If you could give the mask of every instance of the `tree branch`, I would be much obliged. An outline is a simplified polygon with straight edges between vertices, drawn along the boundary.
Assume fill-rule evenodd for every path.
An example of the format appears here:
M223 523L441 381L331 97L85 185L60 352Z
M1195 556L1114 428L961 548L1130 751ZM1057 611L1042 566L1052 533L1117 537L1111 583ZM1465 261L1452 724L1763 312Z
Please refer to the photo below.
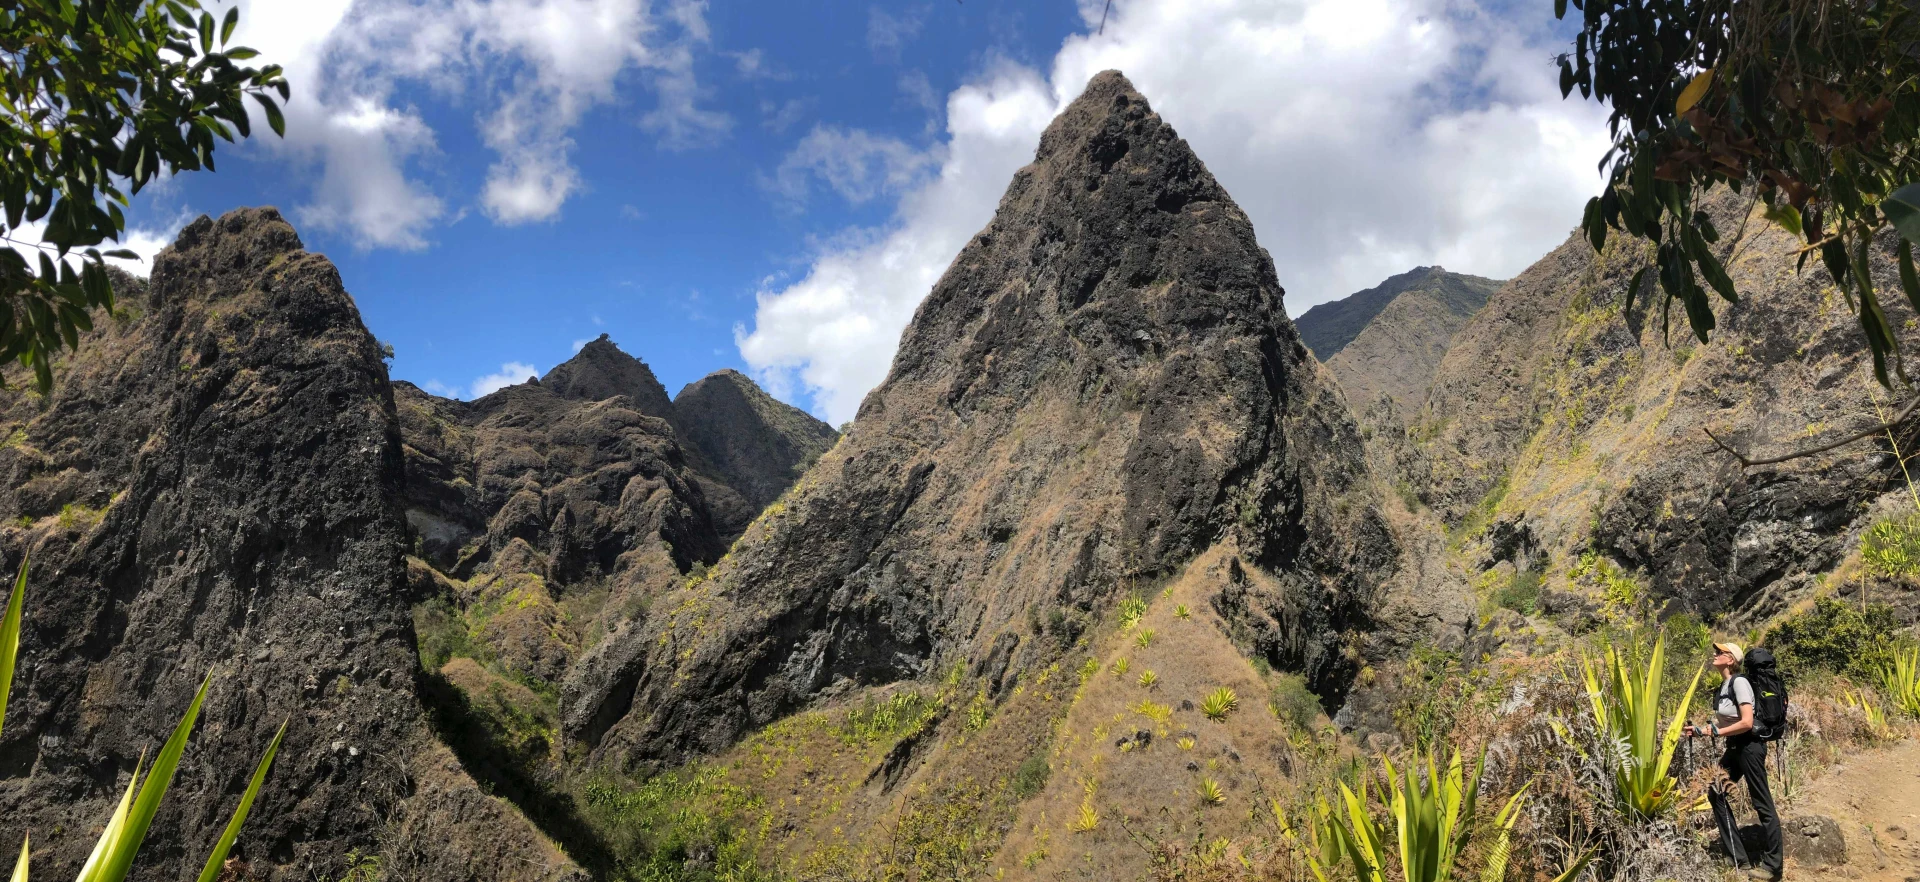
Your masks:
M1829 451L1868 437L1892 430L1909 419L1920 407L1920 396L1917 396L1890 420L1867 428L1821 445L1776 456L1756 459L1742 453L1723 441L1710 430L1703 427L1703 431L1716 445L1739 461L1743 467L1749 468L1757 466L1776 464Z

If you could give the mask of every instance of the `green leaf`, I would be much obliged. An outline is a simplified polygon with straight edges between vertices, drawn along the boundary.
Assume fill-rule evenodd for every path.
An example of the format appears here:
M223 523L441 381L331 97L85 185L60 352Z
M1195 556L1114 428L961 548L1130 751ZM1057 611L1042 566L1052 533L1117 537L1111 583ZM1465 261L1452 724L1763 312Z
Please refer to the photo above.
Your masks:
M0 617L0 731L4 731L5 714L15 669L20 633L22 626L24 595L28 571L28 560L24 556L3 617Z
M1765 217L1798 238L1804 238L1801 215L1791 204L1784 202L1778 205L1768 205L1765 211Z
M1700 239L1697 233L1689 233L1689 239L1693 256L1702 274L1717 293L1729 302L1738 303L1738 297L1732 282L1722 265L1706 243Z
M1911 183L1897 189L1880 204L1881 209L1887 216L1902 237L1910 241L1920 240L1920 183Z
M1899 241L1896 250L1899 273L1903 289L1916 314L1920 314L1920 274L1916 274L1911 251L1911 243L1903 238Z
M206 695L212 677L210 671L175 730L158 755L127 816L125 829L109 854L104 856L96 882L122 882L130 871L133 860L163 799L175 772Z
M119 849L126 830L126 823L144 765L144 754L130 778L126 790L77 878L77 882L102 882L105 865L110 855Z
M284 117L280 109L271 97L256 93L253 97L260 103L267 116L269 126L278 136L285 137L285 122Z
M1648 267L1641 267L1633 276L1626 293L1623 309L1623 315L1631 313L1637 295L1648 271Z
M239 21L239 11L237 6L229 9L224 18L221 29L220 38L220 43L223 48L228 41Z
M222 835L209 857L199 878L199 882L216 882L228 855L275 758L288 725L284 721L257 767L248 787Z

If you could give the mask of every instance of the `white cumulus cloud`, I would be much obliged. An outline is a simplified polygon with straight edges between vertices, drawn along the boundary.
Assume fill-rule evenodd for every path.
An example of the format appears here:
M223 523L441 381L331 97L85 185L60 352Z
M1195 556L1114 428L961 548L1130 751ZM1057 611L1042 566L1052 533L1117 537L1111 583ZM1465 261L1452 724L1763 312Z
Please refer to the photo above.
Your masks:
M763 284L752 326L735 329L740 354L770 387L789 395L805 387L820 414L835 424L851 418L865 393L883 379L902 331L917 305L968 238L988 221L1011 174L1031 159L1040 131L1101 69L1121 69L1187 141L1252 219L1261 242L1273 255L1293 314L1423 263L1500 278L1516 273L1562 240L1599 184L1594 165L1607 147L1603 114L1596 106L1561 99L1548 55L1558 47L1549 34L1523 26L1542 15L1529 5L1498 19L1472 0L1117 0L1099 36L1103 0L1080 0L1088 32L1066 39L1045 73L1001 61L952 92L946 99L946 139L925 176L901 194L892 221L878 229L850 230L829 239L800 277Z
M469 385L467 399L479 398L505 387L526 382L529 378L538 376L539 371L530 364L515 361L502 364L501 369L497 372L477 378Z
M911 186L938 160L935 155L918 149L897 138L874 134L861 129L847 129L831 126L816 126L789 152L765 186L794 203L804 202L816 178L850 203L861 204L887 193L897 192Z
M570 160L571 131L590 108L615 101L624 76L638 71L656 94L656 105L633 120L669 148L694 146L726 133L730 119L700 106L692 59L710 40L700 0L241 0L242 25L235 39L262 51L261 61L283 64L294 93L286 108L288 137L257 139L315 172L311 200L294 208L301 222L344 233L362 247L424 248L430 228L448 214L448 203L469 197L429 186L415 167L438 152L438 137L419 109L397 97L404 86L422 86L436 99L474 108L480 138L497 156L473 201L497 224L551 221L583 184Z

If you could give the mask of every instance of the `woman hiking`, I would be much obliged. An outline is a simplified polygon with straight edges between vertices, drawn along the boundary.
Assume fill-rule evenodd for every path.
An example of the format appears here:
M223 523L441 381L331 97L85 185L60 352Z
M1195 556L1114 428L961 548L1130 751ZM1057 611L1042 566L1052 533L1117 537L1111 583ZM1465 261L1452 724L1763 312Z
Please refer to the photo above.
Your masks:
M1754 692L1750 680L1737 673L1744 659L1744 650L1736 643L1715 643L1711 665L1721 673L1723 680L1717 695L1714 720L1704 728L1688 724L1683 731L1689 737L1711 736L1727 738L1721 765L1733 783L1744 781L1764 832L1764 849L1748 877L1763 882L1777 882L1783 874L1783 853L1781 828L1771 794L1766 771L1766 744L1754 733Z

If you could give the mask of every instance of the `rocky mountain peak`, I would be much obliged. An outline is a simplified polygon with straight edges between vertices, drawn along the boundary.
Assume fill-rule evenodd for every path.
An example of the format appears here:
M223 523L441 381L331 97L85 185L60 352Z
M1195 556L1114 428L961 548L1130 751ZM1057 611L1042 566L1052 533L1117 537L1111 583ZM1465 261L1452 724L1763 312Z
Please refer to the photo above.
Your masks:
M1342 299L1316 305L1294 320L1302 340L1322 362L1329 362L1343 349L1351 343L1394 302L1410 292L1423 292L1445 311L1459 316L1447 335L1483 304L1500 282L1469 275L1450 272L1438 265L1417 267L1390 277L1374 287L1357 292ZM1354 400L1355 408L1365 407L1363 402Z
M562 397L586 401L597 401L616 396L626 396L645 414L667 419L672 409L666 390L644 362L622 351L605 333L598 338L588 343L575 356L550 370L539 382L543 387Z
M1486 303L1501 281L1451 272L1434 266L1418 267L1339 302L1314 308L1298 322L1302 333L1338 379L1352 408L1368 423L1397 425L1424 405L1430 383L1455 335ZM1369 311L1373 312L1355 334L1340 343L1347 321Z
M839 437L831 426L770 396L746 375L731 369L722 369L684 387L673 401L673 424L682 441L692 448L697 458L719 478L742 495L754 513L772 502Z
M705 578L653 603L657 614L599 643L569 679L562 699L565 733L607 758L634 762L723 748L742 732L790 712L825 691L911 680L963 666L991 697L1071 651L1075 637L1139 580L1171 576L1211 548L1235 562L1213 569L1246 648L1336 694L1350 674L1336 648L1393 555L1364 472L1357 429L1286 321L1275 269L1247 219L1181 138L1118 72L1105 72L1045 130L1033 163L1014 174L992 222L966 245L915 313L886 381L868 396L853 427ZM1030 621L1058 621L1054 632L1037 634Z

